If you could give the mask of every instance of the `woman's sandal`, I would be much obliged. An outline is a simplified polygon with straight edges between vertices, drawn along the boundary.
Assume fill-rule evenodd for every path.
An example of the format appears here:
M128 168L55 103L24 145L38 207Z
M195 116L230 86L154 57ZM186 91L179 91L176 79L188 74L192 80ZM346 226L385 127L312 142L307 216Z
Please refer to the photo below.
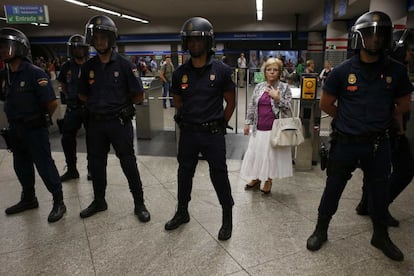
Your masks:
M254 179L256 180L252 180L247 184L245 186L245 190L248 190L256 188L260 188L260 183L262 182L258 179Z
M271 191L272 185L272 181L273 180L270 179L266 180L264 184L263 189L261 189L261 192L264 194L269 194Z

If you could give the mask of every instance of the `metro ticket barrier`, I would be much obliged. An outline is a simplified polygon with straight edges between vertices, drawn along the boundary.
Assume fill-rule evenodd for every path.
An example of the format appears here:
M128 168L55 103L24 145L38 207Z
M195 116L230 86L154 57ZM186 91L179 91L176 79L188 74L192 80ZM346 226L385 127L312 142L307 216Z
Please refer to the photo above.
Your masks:
M302 74L300 85L300 95L298 109L300 119L301 118L304 137L304 142L296 148L295 169L301 171L311 170L313 165L318 162L319 156L320 137L319 136L321 112L319 107L318 86L318 77L316 73L310 74Z
M139 105L135 105L136 111L135 110L136 135L137 139L152 139L155 132L163 130L164 112L163 113L162 101L158 99L160 94L162 96L162 81L155 77L141 77L144 89L145 97L143 103Z

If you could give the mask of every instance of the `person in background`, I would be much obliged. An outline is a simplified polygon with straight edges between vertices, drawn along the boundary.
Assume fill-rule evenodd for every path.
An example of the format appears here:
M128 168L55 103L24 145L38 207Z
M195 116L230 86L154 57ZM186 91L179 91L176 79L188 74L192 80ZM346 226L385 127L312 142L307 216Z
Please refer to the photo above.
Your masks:
M327 77L331 71L333 69L329 60L326 60L325 62L325 66L322 70L319 75L319 79L321 82L322 87Z
M218 240L226 240L230 238L232 233L232 209L234 202L232 197L226 161L226 152L225 133L227 124L235 110L235 84L232 79L232 69L222 62L215 59L212 49L214 42L214 36L213 27L207 19L200 17L194 17L186 20L181 29L182 47L184 51L189 51L191 58L173 73L172 82L172 90L177 113L175 119L180 128L180 133L177 160L179 164L178 171L178 207L173 218L165 224L165 230L172 230L178 228L181 224L189 222L188 204L191 199L191 194L194 175L200 152L207 161L210 169L210 177L222 208L222 225L218 234Z
M224 64L229 65L228 57L224 54L223 55L221 58L221 60Z
M295 68L294 69L294 64L291 59L288 59L288 62L286 64L286 69L287 69L289 73L293 73L293 72Z
M256 53L252 52L254 53L251 53L249 63L249 69L253 70L257 70L259 66L259 61L257 57Z
M167 97L170 97L169 101L170 103L170 107L174 107L174 105L170 90L171 89L171 85L172 75L174 70L174 66L171 61L171 57L167 56L166 55L165 61L161 67L159 73L161 79L163 83L163 108L166 109L167 107Z
M156 76L156 74L158 70L158 65L156 60L152 57L150 59L150 71L151 71L153 76Z
M408 139L406 135L407 127L410 116L410 112L406 112L402 116L401 120L395 122L395 125L390 134L392 161L392 172L390 178L390 189L388 201L389 201L387 211L387 221L388 226L397 227L399 226L399 221L393 217L389 211L389 206L411 182L414 176L414 160ZM394 45L391 53L391 57L407 66L413 55L412 49L414 45L414 34L408 29L396 30L393 34ZM361 199L356 208L357 215L369 215L368 206L368 197L367 186L364 180Z
M301 76L301 75L304 71L304 61L302 57L299 57L298 62L296 66L296 69L295 69L297 76L298 74L299 80Z
M53 59L47 63L47 70L50 80L56 80L56 75L55 60Z
M242 88L245 86L245 81L247 66L247 61L245 57L244 53L241 53L239 58L237 59L238 75L239 87Z
M404 260L404 255L389 237L387 221L387 213L389 189L389 176L391 172L391 151L389 135L389 129L395 116L397 118L409 110L411 93L413 88L408 78L407 70L404 65L388 57L387 53L392 46L392 22L388 15L379 11L372 11L364 14L357 19L351 30L351 48L355 50L355 55L338 66L330 73L324 85L320 101L321 110L333 117L331 140L327 169L327 176L325 189L322 195L318 211L318 220L314 231L307 241L307 249L311 251L319 250L327 240L327 232L331 218L336 213L342 193L353 172L357 167L361 168L369 197L368 208L373 225L373 233L370 244L382 251L386 256L395 261L400 261Z
M249 64L249 85L255 84L254 83L254 74L260 70L259 65L259 61L257 57L256 52L251 51L253 52L250 53Z
M278 57L278 59L282 62L283 66L280 73L280 81L284 82L288 82L288 79L292 77L292 73L291 72L290 74L285 65L285 57L283 56Z
M315 73L315 67L314 69L315 65L314 60L310 59L311 60L307 60L306 63L306 67L304 71L304 73Z
M254 90L250 101L248 107L244 129L244 134L247 135L251 134L246 152L241 167L240 174L242 178L251 179L249 183L245 185L246 191L255 188L260 188L260 182L265 181L261 191L265 194L270 193L272 185L272 179L288 177L293 175L291 147L279 147L275 148L270 145L270 137L273 121L281 117L292 117L291 107L292 95L288 85L280 81L280 77L283 68L283 64L281 60L274 58L270 58L266 61L264 70L265 74L265 82L257 84Z
M139 72L139 76L141 77L145 77L147 73L148 69L147 65L144 58L143 57L139 57L137 63L137 69Z
M298 61L295 67L295 69L292 74L293 82L298 86L300 86L302 73L303 73L305 68L304 67L304 61L302 57L299 57Z
M39 174L53 198L53 207L48 216L48 222L55 222L61 219L66 212L66 207L63 200L62 186L57 169L51 155L48 127L50 126L52 116L57 107L57 100L53 88L45 71L30 62L30 44L26 35L19 30L12 28L1 28L0 33L0 59L6 63L5 69L0 72L0 78L1 88L0 99L5 102L4 108L9 124L10 147L13 154L13 163L15 172L22 187L21 199L18 203L4 210L7 215L17 214L30 209L38 208L39 204L35 194L35 165Z
M97 55L87 61L82 65L81 70L79 89L79 98L85 103L88 110L88 139L89 159L94 195L94 199L90 205L79 213L81 218L87 218L107 209L107 203L105 199L107 183L106 167L108 154L111 144L120 162L121 168L127 179L134 202L134 213L142 223L150 221L150 215L144 203L144 197L141 178L137 165L134 147L134 131L131 120L135 114L135 109L133 105L142 103L144 99L144 91L135 65L115 51L117 34L117 28L114 22L107 16L99 15L90 18L85 27L85 34L86 42L95 48Z
M63 121L61 127L62 137L61 141L67 167L67 171L61 176L61 181L64 182L70 180L79 178L79 173L77 169L77 156L76 152L77 142L77 134L82 125L87 128L86 108L82 102L78 99L78 93L79 77L81 66L88 59L89 51L89 45L86 43L84 35L76 34L70 37L67 43L67 50L70 60L64 63L58 76L58 80L61 85L62 92L65 98L66 109ZM88 164L88 180L91 180L91 176ZM88 150L88 143L86 143L86 147Z

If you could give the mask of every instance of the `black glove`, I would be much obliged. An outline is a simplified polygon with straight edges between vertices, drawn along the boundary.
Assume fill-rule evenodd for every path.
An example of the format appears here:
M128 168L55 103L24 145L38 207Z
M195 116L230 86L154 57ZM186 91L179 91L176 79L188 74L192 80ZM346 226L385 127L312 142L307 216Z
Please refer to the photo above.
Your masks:
M328 161L329 154L329 150L327 149L325 144L322 141L319 152L320 158L320 166L322 171L326 169Z

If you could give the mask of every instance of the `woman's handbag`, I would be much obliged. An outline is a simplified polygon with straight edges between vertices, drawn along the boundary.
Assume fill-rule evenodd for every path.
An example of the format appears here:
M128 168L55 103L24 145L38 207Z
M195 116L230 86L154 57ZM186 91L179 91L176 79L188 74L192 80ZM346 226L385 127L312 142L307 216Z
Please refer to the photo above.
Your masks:
M279 118L274 120L273 123L270 138L270 142L272 147L295 146L297 146L304 142L304 138L302 128L302 123L300 118L296 117L280 118L280 115Z

